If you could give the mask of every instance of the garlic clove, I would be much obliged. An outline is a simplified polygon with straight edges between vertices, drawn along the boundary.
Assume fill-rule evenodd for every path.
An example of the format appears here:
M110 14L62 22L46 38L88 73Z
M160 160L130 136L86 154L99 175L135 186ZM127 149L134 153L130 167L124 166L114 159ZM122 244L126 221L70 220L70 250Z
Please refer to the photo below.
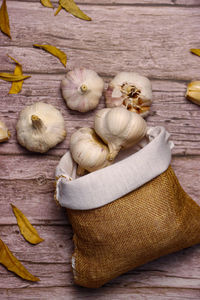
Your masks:
M96 113L94 124L94 128L96 132L101 138L108 146L109 150L109 160L114 160L120 150L121 149L130 147L136 144L145 136L147 129L146 123L142 117L138 114L127 110L123 107L117 107L115 108L106 108L101 110Z
M186 95L187 99L198 105L200 105L200 81L193 81L195 82L190 82L187 87Z
M104 88L104 81L95 71L83 68L77 68L68 72L64 78L61 83L62 95L65 100L67 105L70 109L75 110L81 112L86 112L95 108L98 104Z
M41 102L37 102L32 105L25 107L20 113L19 119L16 126L17 134L17 139L20 144L30 151L43 153L47 151L51 148L55 146L62 141L63 141L66 136L65 126L63 117L59 110L58 110L52 105Z
M149 113L150 107L152 100L152 91L151 84L148 78L139 74L132 72L121 72L116 75L114 79L110 82L107 89L105 93L106 102L106 106L110 108L114 107L123 106L129 111L133 111L139 114L143 117L146 117Z
M92 172L101 168L105 167L111 163L108 160L109 151L107 146L100 139L92 128L81 128L72 134L70 141L70 148L71 154L75 162L78 164L77 175L84 175L85 171Z
M8 140L10 137L11 136L10 131L9 131L4 123L5 122L0 121L0 142L3 142L8 141Z

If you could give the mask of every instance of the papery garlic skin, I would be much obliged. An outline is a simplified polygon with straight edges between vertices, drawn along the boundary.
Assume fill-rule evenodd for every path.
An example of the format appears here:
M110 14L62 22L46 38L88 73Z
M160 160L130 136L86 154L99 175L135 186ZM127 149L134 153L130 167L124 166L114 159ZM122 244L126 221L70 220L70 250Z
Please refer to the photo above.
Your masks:
M9 139L11 135L10 132L4 123L5 122L0 121L0 142L4 142L8 140Z
M116 75L114 79L110 82L107 89L105 93L106 101L106 106L111 108L112 107L124 106L130 111L135 112L139 114L143 117L146 117L149 113L150 107L152 100L152 90L151 83L148 78L137 73L131 72L121 72Z
M187 99L198 105L200 105L200 81L192 81L194 82L190 82L187 87L186 95Z
M145 136L147 130L147 126L145 120L138 114L134 112L130 112L123 107L117 107L115 108L106 108L101 110L97 112L95 117L94 128L96 132L101 138L108 146L110 154L109 156L109 160L113 160L119 152L121 148L127 148L136 144Z
M62 94L65 100L67 105L70 109L75 110L81 112L86 112L92 110L97 107L104 88L104 81L95 71L83 68L77 68L73 70L68 72L64 78L61 83Z
M43 153L47 151L51 148L55 146L62 141L63 141L66 136L66 131L63 117L59 110L52 105L41 102L37 102L32 105L25 107L20 113L19 119L16 126L17 134L17 139L20 144L30 151Z
M72 134L70 141L70 148L71 154L74 160L78 164L77 175L83 175L85 170L92 172L99 169L103 168L109 165L111 163L107 160L109 153L108 147L100 139L92 128L79 128L76 132Z

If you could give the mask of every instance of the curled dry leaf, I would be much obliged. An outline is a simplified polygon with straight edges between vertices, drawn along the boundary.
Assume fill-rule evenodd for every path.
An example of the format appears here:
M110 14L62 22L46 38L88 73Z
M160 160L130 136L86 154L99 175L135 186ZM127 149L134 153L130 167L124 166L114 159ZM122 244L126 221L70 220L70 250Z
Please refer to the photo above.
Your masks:
M11 38L10 30L9 19L8 13L7 10L6 0L3 0L0 10L0 28L2 32Z
M198 56L200 56L200 49L190 49L190 51L194 54Z
M19 81L24 80L31 77L32 76L17 75L16 75L12 73L5 73L1 72L0 75L0 79L11 82L15 82Z
M9 92L9 94L17 94L21 91L22 87L24 81L22 79L21 81L13 82L11 88ZM14 71L14 75L23 75L22 69L22 65L17 61L15 59L8 55L9 58L13 60L16 64L15 70Z
M41 45L35 44L32 46L39 48L40 48L48 52L58 58L65 67L66 67L67 59L67 57L65 53L56 47L51 45Z
M50 0L40 0L41 4L44 6L49 8L53 8L53 6Z
M80 9L73 0L59 0L59 6L55 14L56 16L59 13L62 8L66 10L68 12L76 17L84 20L91 21L92 19L80 10Z
M38 234L37 230L33 227L29 221L25 216L18 208L11 204L13 211L14 215L15 214L20 231L23 236L26 240L32 244L37 244L43 241L43 240Z
M12 253L4 242L0 239L0 263L5 266L8 270L13 272L22 278L31 281L39 281L40 279L31 274L18 260Z

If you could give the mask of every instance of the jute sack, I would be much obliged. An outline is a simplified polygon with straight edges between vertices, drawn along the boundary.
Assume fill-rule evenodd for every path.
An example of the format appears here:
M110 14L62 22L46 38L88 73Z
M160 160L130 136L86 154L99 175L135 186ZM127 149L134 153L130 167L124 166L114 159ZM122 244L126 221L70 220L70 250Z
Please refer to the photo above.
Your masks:
M127 158L116 163L116 164L74 180L75 169L69 153L61 159L56 172L59 178L57 182L56 197L60 204L67 207L67 211L74 233L73 239L75 248L72 258L72 266L75 284L91 288L97 288L119 275L145 263L160 257L193 245L200 242L200 208L184 191L180 185L170 165L172 143L168 141L169 134L161 127L157 127L149 131L149 137L150 141L143 149Z

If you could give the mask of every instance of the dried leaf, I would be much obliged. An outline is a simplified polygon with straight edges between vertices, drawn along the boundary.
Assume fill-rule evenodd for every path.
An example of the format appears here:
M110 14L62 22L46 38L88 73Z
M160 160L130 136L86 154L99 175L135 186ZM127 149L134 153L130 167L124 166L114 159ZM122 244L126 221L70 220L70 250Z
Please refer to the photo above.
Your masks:
M36 229L33 227L29 221L25 216L18 208L11 204L13 211L14 215L15 214L20 231L23 236L26 240L32 244L37 244L43 241L42 237L41 239Z
M2 5L0 9L0 28L2 32L11 38L10 30L9 19L7 9L6 0L3 0Z
M24 80L31 77L32 76L17 75L12 74L14 73L2 73L4 72L0 73L0 79L11 82L14 82Z
M41 45L35 44L32 46L39 48L40 48L48 52L58 58L65 67L66 67L67 57L65 53L54 46L50 45Z
M200 49L190 49L190 50L192 53L198 55L196 56L200 56Z
M11 252L5 243L0 239L0 263L4 265L8 270L13 272L22 278L27 280L34 281L39 281L40 279L31 274L17 259Z
M53 8L54 8L50 0L40 0L41 4L46 7Z
M17 94L21 91L22 87L24 81L22 79L21 81L13 82L11 88L9 92L9 94ZM23 75L22 69L22 65L17 61L15 59L8 55L8 57L12 59L16 64L15 70L14 71L14 75Z
M55 14L56 15L58 14L61 9L61 7L76 17L84 20L91 21L92 19L81 11L79 7L78 7L74 1L75 0L59 0L59 4L60 4Z

